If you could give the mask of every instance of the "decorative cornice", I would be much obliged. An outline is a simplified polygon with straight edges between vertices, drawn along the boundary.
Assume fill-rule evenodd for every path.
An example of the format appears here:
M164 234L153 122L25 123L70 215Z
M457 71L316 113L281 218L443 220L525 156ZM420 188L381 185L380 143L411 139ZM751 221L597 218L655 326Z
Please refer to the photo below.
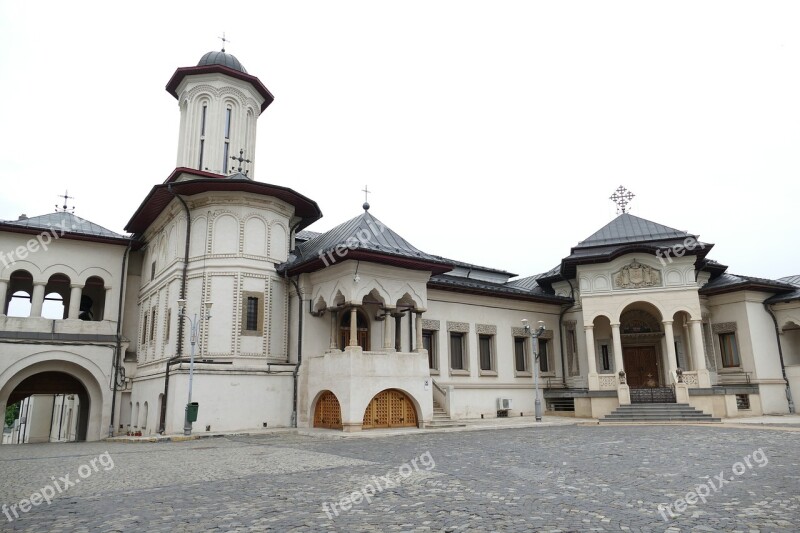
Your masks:
M465 322L455 322L447 321L447 330L450 332L454 332L469 333L470 329L469 323Z
M724 322L720 323L712 324L712 331L714 334L735 332L737 329L737 322Z
M497 327L494 325L476 324L476 332L479 334L492 335L496 335L497 331Z
M422 329L427 330L440 331L440 320L422 319Z

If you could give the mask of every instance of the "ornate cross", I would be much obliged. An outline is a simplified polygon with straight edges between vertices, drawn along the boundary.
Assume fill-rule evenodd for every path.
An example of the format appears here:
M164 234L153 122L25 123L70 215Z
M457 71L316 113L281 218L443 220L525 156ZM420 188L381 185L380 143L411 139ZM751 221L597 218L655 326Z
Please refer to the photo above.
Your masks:
M75 207L68 208L67 200L70 199L74 199L74 197L72 197L68 196L68 191L65 190L65 194L63 195L59 195L56 197L63 198L64 203L62 207L61 206L61 211L66 212L70 209L70 212L74 212ZM59 207L57 203L55 206L56 212L59 212Z
M365 202L368 202L368 195L371 191L368 190L368 186L366 184L364 189L361 191L365 193Z
M226 39L225 34L225 32L223 32L223 36L222 37L218 37L218 39L221 39L222 43L222 48L221 50L224 54L225 50L225 43L228 42L228 43L231 42L230 40Z
M618 205L618 213L626 213L626 207L635 196L632 192L628 191L624 186L619 186L614 193L610 198L614 202Z
M243 162L250 163L251 163L251 161L243 157L243 149L240 149L239 156L240 157L230 156L234 161L238 161L239 165L237 169L237 171L241 173L242 171L242 166L241 166ZM245 171L245 175L247 175L247 171Z

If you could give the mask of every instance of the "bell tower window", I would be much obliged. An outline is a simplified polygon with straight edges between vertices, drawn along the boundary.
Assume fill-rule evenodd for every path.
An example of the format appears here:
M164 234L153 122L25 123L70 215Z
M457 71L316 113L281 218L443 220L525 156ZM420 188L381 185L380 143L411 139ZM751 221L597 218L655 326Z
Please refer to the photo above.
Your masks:
M230 142L231 117L232 111L230 107L226 109L225 128L225 140L224 144L223 167L223 173L227 174L228 172L229 150Z
M207 105L203 105L201 119L201 130L199 152L199 160L198 169L201 170L203 169L204 147L204 141L206 125Z

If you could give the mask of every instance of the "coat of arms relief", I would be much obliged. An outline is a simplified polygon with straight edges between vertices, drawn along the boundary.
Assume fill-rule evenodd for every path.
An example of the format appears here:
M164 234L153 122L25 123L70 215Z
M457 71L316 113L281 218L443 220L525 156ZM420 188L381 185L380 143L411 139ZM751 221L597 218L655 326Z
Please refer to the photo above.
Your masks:
M633 289L648 287L661 286L661 276L660 271L647 265L640 264L634 258L633 262L621 269L613 275L614 288Z

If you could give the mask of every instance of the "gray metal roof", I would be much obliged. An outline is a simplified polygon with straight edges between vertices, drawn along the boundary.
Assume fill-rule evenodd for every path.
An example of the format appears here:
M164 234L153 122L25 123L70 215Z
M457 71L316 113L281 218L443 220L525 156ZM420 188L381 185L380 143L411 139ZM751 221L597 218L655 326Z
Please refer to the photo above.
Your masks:
M574 247L574 249L591 247L669 239L681 239L694 236L686 232L662 225L624 212L609 223Z
M573 301L569 298L555 295L554 293L547 291L538 285L530 289L526 289L505 284L500 284L445 274L438 274L431 277L428 286L435 288L449 288L463 291L481 293L501 297L505 297L527 299L532 299L560 304Z
M787 276L779 279L778 281L792 285L799 288L791 292L776 295L768 299L767 303L771 304L774 303L784 302L800 300L800 275L794 275L792 276Z
M63 231L69 233L87 235L96 237L117 238L125 239L127 236L116 233L90 221L81 218L71 213L65 212L55 212L44 215L19 220L7 221L3 221L4 224L33 229L48 230L52 229L60 233Z
M739 275L730 273L723 273L706 284L700 289L701 294L726 292L731 290L744 289L750 287L762 290L785 293L795 288L794 286L788 283L769 279L750 276Z
M378 253L441 264L450 264L436 256L428 254L418 249L365 210L362 214L348 221L297 246L294 252L290 256L284 268L295 268L305 263L316 260L343 247L350 250L357 250Z
M776 280L778 281L791 284L800 287L800 275L792 275L790 276L783 277Z
M220 51L212 51L203 55L197 65L197 66L220 65L236 70L243 73L247 73L246 70L238 59L231 54Z
M295 238L297 241L301 241L305 242L321 235L321 233L313 231L307 230L303 230L296 233Z

